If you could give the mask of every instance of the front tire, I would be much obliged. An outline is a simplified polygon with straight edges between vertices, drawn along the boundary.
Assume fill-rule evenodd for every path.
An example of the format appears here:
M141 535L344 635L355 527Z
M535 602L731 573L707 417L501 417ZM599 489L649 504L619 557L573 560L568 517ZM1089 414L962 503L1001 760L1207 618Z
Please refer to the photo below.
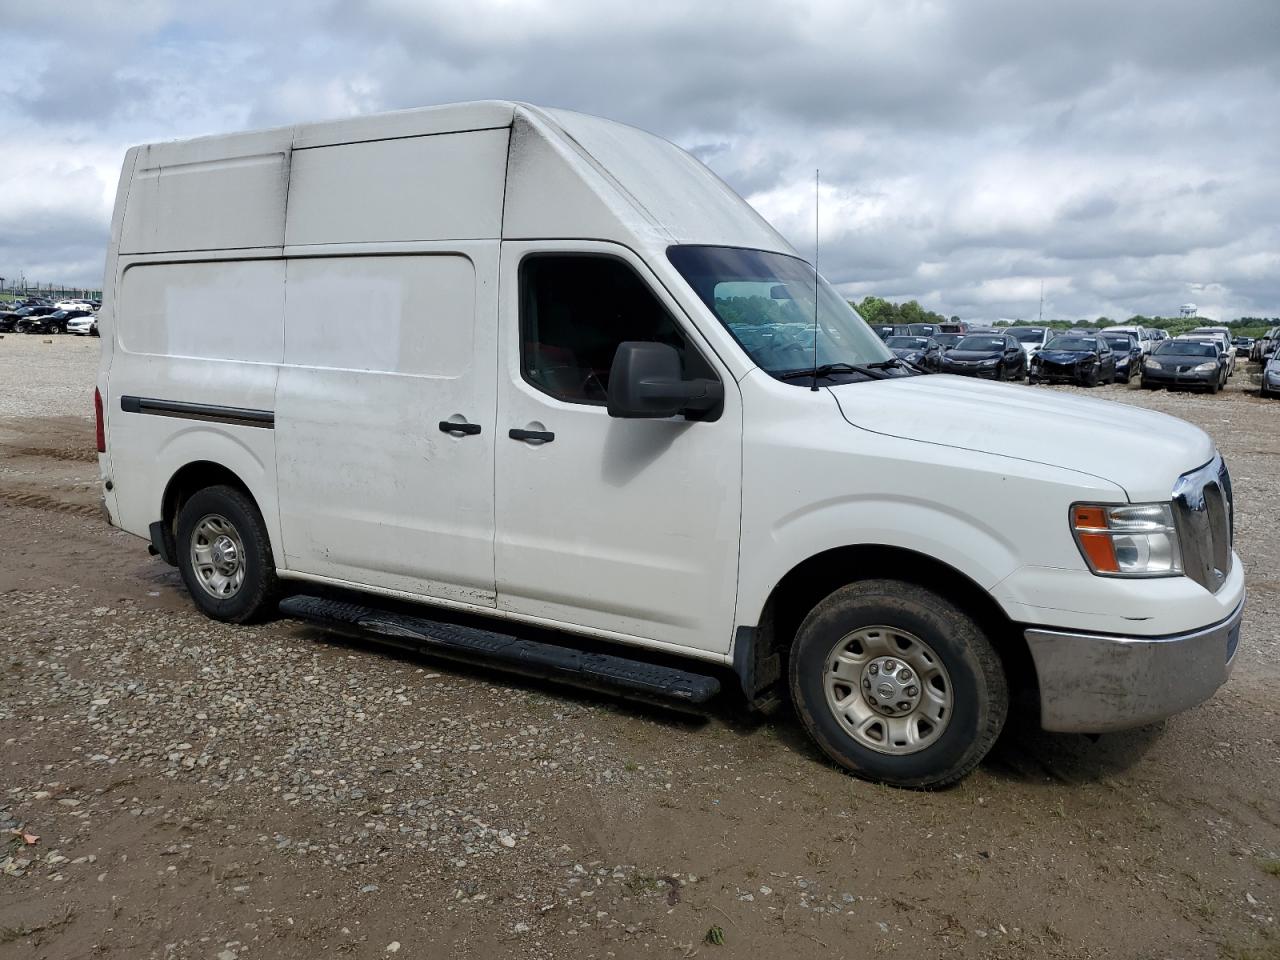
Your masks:
M200 490L187 500L178 515L176 543L180 572L194 602L208 617L225 622L246 623L262 617L272 609L278 586L270 544L265 525L256 506L248 496L234 487L220 485Z
M789 669L791 694L802 723L826 756L859 777L903 787L937 788L962 779L982 760L999 735L1008 711L1008 687L1000 658L985 635L967 614L940 596L913 584L891 580L869 580L841 587L816 606L803 621L792 648Z

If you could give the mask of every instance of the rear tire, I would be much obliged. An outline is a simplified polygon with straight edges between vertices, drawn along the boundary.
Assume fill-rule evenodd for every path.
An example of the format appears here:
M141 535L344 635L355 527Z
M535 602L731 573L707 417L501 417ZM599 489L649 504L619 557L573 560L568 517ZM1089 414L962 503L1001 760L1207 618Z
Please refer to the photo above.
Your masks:
M269 539L260 513L250 497L234 487L221 485L202 489L189 498L178 514L176 543L178 565L184 581L197 607L210 617L224 622L245 623L261 618L273 610L278 586Z
M805 619L797 633L789 660L790 689L800 720L823 752L841 767L863 778L909 788L936 788L961 780L981 761L998 737L1008 713L1008 686L1000 658L985 635L967 614L937 594L916 585L894 580L869 580L841 587L818 604Z

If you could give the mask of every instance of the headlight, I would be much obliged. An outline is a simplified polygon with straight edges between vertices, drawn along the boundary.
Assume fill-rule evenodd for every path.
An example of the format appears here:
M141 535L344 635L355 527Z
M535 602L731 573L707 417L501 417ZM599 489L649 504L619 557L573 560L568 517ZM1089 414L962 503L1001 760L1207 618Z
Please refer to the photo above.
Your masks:
M1197 372L1212 372L1218 368L1217 362L1204 362L1193 368Z
M985 359L980 361L979 366L995 366L999 362L998 358L994 358L990 359Z
M1119 505L1075 504L1070 511L1073 534L1083 557L1094 574L1103 576L1136 577L1176 576L1182 574L1182 556L1170 504L1166 503Z
M1163 368L1160 362L1152 359L1146 359L1144 363L1145 368L1159 370Z

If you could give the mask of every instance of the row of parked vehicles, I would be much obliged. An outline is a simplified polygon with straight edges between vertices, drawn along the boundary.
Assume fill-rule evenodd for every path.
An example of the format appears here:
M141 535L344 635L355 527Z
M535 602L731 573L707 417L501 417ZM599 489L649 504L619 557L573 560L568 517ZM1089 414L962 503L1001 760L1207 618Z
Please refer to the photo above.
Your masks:
M11 332L34 334L69 334L98 336L97 312L101 305L101 301L86 299L68 299L55 302L42 297L28 297L0 306L0 333Z
M1039 326L978 330L959 324L918 324L882 325L875 329L898 358L920 370L1033 383L1067 383L1088 387L1119 382L1128 384L1139 375L1144 389L1168 388L1195 389L1216 394L1235 372L1237 358L1257 355L1264 363L1262 394L1280 393L1280 380L1270 380L1280 328L1274 328L1263 338L1233 338L1228 327L1204 326L1173 338L1166 331L1134 326L1113 326L1101 330L1075 329L1062 332Z

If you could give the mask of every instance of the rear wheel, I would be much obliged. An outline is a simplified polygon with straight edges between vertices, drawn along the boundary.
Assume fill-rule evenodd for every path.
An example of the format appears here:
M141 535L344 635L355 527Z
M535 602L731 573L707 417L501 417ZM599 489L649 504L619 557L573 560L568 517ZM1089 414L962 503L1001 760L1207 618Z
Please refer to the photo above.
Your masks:
M963 778L986 755L1001 730L1008 710L1008 687L999 656L973 620L947 600L919 586L894 580L871 580L844 586L812 609L797 633L790 657L790 688L800 719L819 747L836 763L860 777L906 787L939 787Z
M211 618L228 622L243 623L258 619L271 610L278 586L269 540L260 513L251 499L238 489L224 485L206 488L195 493L182 507L177 518L177 558L182 577L196 605Z

